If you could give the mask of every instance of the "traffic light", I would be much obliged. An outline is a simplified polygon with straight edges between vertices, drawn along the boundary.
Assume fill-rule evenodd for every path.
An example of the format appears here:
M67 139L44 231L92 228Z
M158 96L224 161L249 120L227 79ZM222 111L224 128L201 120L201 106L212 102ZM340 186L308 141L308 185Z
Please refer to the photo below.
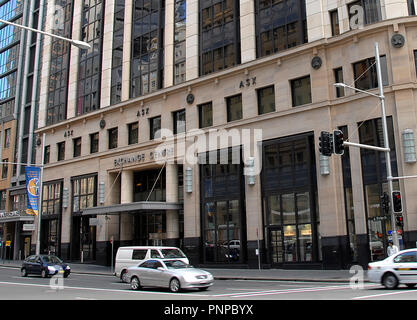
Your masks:
M403 221L403 217L402 215L398 215L397 217L396 215L396 223L397 227L403 227L404 223Z
M402 208L401 195L400 191L394 191L392 192L393 206L393 212L396 213L400 213L402 212Z
M340 130L334 130L333 133L333 145L334 149L333 152L338 155L343 155L344 153L344 149L343 132Z
M384 212L387 213L389 212L389 207L390 201L389 203L389 198L388 194L384 192L384 194L380 197L381 199L381 206Z
M332 134L328 132L324 131L322 131L319 138L319 151L322 155L327 156L331 156L333 151L332 140Z

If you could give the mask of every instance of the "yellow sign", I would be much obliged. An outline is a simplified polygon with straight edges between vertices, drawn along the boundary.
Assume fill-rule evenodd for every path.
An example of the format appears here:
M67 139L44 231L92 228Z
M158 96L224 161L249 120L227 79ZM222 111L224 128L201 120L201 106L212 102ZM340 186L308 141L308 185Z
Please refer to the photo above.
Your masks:
M5 246L9 246L10 248L11 244L11 241L10 240L5 242Z

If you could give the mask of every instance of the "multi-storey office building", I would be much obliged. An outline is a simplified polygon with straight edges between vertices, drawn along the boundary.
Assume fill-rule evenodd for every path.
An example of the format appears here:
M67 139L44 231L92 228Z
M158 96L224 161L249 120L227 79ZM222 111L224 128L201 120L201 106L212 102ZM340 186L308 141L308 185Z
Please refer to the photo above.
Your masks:
M364 264L384 256L392 228L381 206L380 197L387 188L384 154L348 147L343 156L321 157L318 151L319 132L340 128L352 142L382 145L379 100L372 96L332 86L339 81L377 94L374 42L379 44L394 176L413 175L417 172L413 133L416 128L415 103L417 28L414 1L386 1L210 0L123 1L119 0L66 0L59 3L70 12L64 21L68 36L89 42L93 49L85 51L69 47L59 53L59 64L51 44L45 38L37 136L45 134L44 151L38 145L37 162L45 154L43 206L43 218L60 233L56 251L65 259L111 263L111 238L116 245L162 244L182 246L194 264L258 267L258 263L275 267L344 267L354 263ZM400 238L404 247L415 246L417 234L416 204L412 197L417 186L413 180L401 180L393 185L402 192L405 222ZM42 251L50 247L50 229L42 224ZM250 165L251 156L255 162L255 176L244 175Z
M38 100L39 96L40 69L39 62L41 58L41 38L36 34L11 25L4 24L0 26L0 149L1 170L0 189L0 220L1 254L4 259L22 259L30 253L32 231L23 230L23 224L33 221L34 217L25 214L26 202L25 173L24 169L26 164L35 162L34 133L37 123ZM45 1L35 0L28 1L18 0L6 0L0 2L0 18L14 23L31 27L35 29L42 29L45 5Z

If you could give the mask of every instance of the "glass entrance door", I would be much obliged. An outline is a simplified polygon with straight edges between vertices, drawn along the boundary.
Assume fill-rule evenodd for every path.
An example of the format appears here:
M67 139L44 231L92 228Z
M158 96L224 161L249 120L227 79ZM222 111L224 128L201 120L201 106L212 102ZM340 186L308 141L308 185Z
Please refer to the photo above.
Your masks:
M272 227L270 228L269 229L269 246L270 260L272 264L278 264L283 262L283 257L282 236L282 231L281 227Z

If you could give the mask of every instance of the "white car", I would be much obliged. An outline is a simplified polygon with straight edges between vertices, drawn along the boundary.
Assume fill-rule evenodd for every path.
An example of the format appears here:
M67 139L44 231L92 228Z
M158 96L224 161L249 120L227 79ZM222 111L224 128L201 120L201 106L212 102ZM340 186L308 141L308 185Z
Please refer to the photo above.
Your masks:
M368 266L367 277L370 282L380 283L389 289L395 289L400 284L404 284L408 287L413 288L417 283L417 249L406 249L408 250L403 250L381 261L369 263Z

